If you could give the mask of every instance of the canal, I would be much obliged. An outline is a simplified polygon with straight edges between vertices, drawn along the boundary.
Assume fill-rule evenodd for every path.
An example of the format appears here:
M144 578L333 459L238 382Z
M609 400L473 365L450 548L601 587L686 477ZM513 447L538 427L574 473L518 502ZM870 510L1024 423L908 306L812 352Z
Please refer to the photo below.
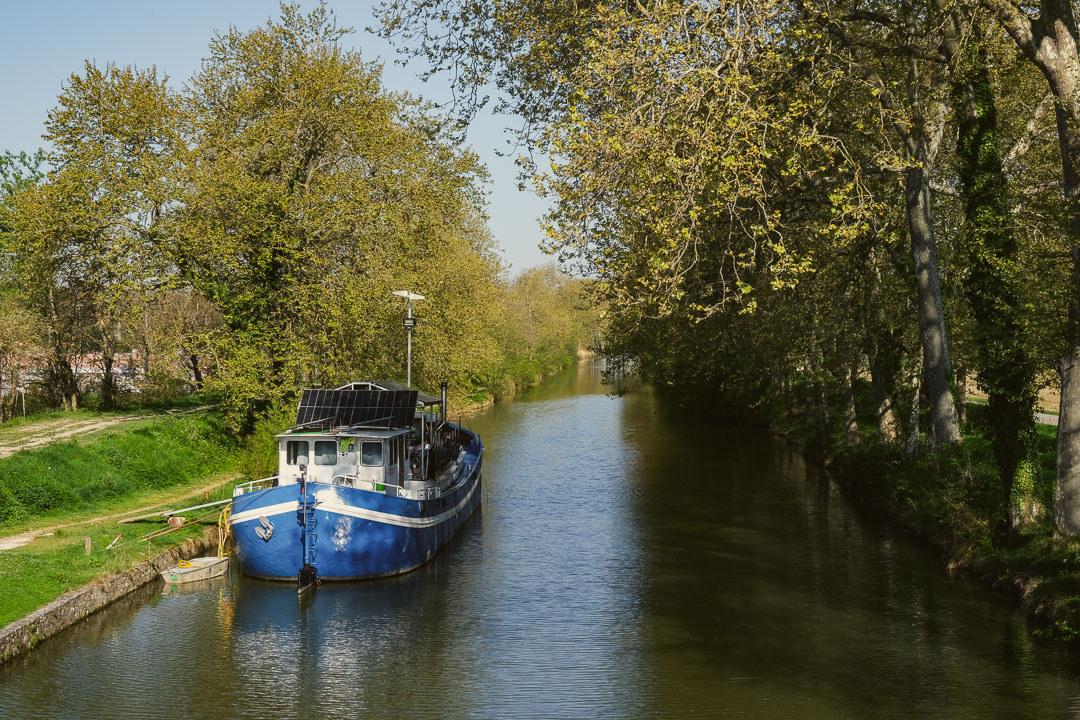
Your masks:
M179 593L155 583L0 668L0 718L288 717L515 718L757 717L764 718L1054 718L1080 715L1080 670L1056 647L1035 640L1007 601L969 580L948 577L934 552L852 508L818 470L761 431L720 426L661 403L647 391L610 398L595 367L581 366L467 422L486 442L483 507L435 561L406 576L362 583L328 584L298 599L295 588L231 575L210 586Z

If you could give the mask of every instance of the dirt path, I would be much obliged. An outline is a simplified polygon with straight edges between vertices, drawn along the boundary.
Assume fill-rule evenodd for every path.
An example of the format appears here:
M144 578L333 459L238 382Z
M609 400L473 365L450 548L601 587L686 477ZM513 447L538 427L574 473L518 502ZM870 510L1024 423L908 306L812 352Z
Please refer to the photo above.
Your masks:
M181 415L204 411L217 406L207 405L189 409L148 414L85 419L72 421L63 419L44 421L40 424L26 428L28 432L12 440L0 440L0 458L7 457L23 449L32 449L56 442L87 434L121 423L155 418L170 415Z
M173 500L167 500L160 503L119 513L100 516L79 521L41 528L14 535L0 537L0 551L12 549L26 545L39 536L53 534L58 529L67 528L131 516L141 513L146 513L171 504ZM191 491L187 491L173 499L176 501L196 495L212 491L231 481L231 479L220 480L210 485Z
M1035 415L1037 423L1056 426L1058 423L1058 415L1040 412L1036 412Z

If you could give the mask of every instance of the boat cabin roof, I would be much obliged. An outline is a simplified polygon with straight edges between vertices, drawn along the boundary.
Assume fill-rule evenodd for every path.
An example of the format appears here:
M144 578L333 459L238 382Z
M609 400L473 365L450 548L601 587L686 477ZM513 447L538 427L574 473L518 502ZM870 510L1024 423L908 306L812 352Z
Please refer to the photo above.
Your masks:
M408 391L412 390L417 392L417 402L426 406L442 404L441 398L426 393L397 382L380 380L376 381L370 381L352 382L334 389L337 390L373 390L396 391Z
M391 381L358 381L332 389L304 389L298 403L296 421L287 432L328 431L335 429L364 427L407 429L413 426L415 412L443 404L441 399Z
M276 435L277 438L337 437L350 437L374 439L391 438L410 433L412 428L388 428L344 427L331 430L300 430Z

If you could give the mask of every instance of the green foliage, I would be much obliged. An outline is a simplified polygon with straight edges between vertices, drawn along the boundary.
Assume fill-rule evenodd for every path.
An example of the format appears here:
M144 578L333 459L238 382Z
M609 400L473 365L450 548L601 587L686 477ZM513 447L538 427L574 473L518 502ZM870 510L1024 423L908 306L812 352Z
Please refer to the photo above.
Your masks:
M44 175L41 168L45 160L44 151L40 149L31 154L21 152L17 154L7 151L0 155L0 241L3 235L11 230L12 220L10 214L12 210L10 203L13 195L40 182Z
M1021 302L1023 269L1020 263L1018 242L1008 226L1008 196L1006 179L998 147L998 124L985 42L979 34L969 39L967 58L954 82L955 107L960 119L957 155L960 162L960 178L966 199L965 222L961 237L967 257L964 286L974 319L974 354L980 387L989 394L988 427L1002 483L1002 493L1018 520L1024 519L1023 505L1034 491L1036 368L1026 351L1025 328L1029 323L1028 313Z
M491 360L497 350L490 339L496 316L498 265L476 220L480 213L476 182L485 176L475 157L440 131L439 122L411 99L382 91L378 68L340 45L346 33L323 5L305 16L294 6L283 6L281 19L246 33L234 29L214 39L201 72L191 81L188 100L193 147L184 209L171 219L178 239L173 255L183 277L219 307L227 327L212 343L217 372L210 385L223 393L227 416L233 429L251 429L258 412L290 401L300 385L337 383L361 377L402 377L405 338L399 326L402 309L390 292L407 287L427 296L418 310L413 376L426 387L445 379L460 387L470 371Z
M258 417L250 434L246 436L243 443L244 449L240 466L240 473L249 480L262 479L275 474L279 466L278 448L279 444L276 435L294 423L296 411L294 406L278 406L270 408Z

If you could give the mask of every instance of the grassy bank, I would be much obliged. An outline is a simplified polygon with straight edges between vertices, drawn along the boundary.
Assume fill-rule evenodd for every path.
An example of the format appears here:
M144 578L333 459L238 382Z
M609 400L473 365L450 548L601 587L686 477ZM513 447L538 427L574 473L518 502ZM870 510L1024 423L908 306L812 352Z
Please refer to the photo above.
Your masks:
M155 520L118 525L116 518L56 528L50 535L37 537L30 543L21 547L0 551L0 585L5 589L0 595L0 627L25 616L69 591L79 588L95 580L125 571L164 550L203 533L207 523L217 522L212 516L203 523L195 523L158 537L142 540L144 535L166 528L162 520ZM202 493L168 503L162 507L186 507L206 502ZM219 476L223 486L211 493L211 499L223 499L231 496L232 485L227 476ZM215 507L189 514L189 521L215 512ZM145 497L140 499L143 504L117 508L117 512L150 504ZM75 515L59 518L65 522L78 522L82 517ZM85 554L85 540L88 536L91 540L91 553ZM113 549L105 549L119 534L123 534ZM196 485L209 484L213 479L202 478ZM182 492L185 488L175 488L174 492Z
M21 451L0 460L0 531L63 514L109 510L117 503L141 494L169 488L235 468L239 460L238 446L228 437L219 412L208 411L187 415L158 417L115 425L79 439L44 446L38 449Z
M982 407L972 403L962 445L941 454L915 458L906 457L901 447L882 444L868 421L861 424L863 443L851 447L836 437L826 461L832 475L854 501L881 512L940 549L948 567L973 572L985 583L1014 595L1027 616L1033 620L1036 634L1075 644L1080 642L1080 539L1054 538L1051 514L1053 495L1056 427L1038 426L1040 466L1035 479L1035 497L1043 510L1035 521L1019 529L1008 532L1002 491L989 442L982 425Z
M0 460L0 534L7 535L49 527L56 529L21 547L0 551L0 626L13 621L69 591L104 576L123 571L165 549L203 532L204 525L193 525L148 541L138 539L165 526L160 519L118 526L116 518L85 522L90 518L158 507L178 508L207 502L201 490L213 486L210 500L231 497L231 485L241 459L240 446L225 432L220 414L212 410L182 415L166 415L116 424L73 440L19 452ZM123 536L114 550L105 549L121 532ZM85 554L85 537L91 538L91 554ZM96 418L95 414L79 413L79 419ZM200 514L215 513L211 507Z

